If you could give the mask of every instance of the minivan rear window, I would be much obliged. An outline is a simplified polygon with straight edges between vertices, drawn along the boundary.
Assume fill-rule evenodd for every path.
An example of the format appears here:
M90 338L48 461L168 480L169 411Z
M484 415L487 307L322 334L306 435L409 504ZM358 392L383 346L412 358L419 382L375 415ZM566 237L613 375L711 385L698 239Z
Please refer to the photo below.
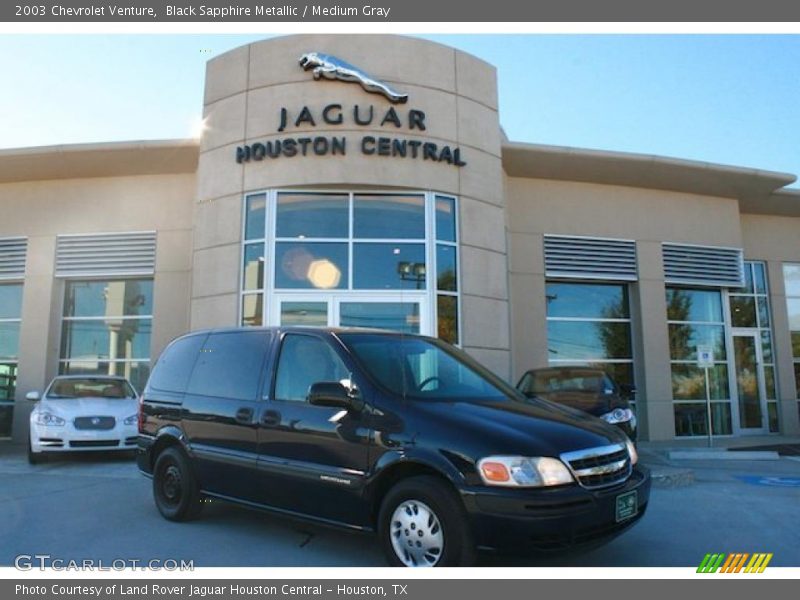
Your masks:
M236 400L255 400L258 394L259 383L264 370L263 365L271 334L264 331L213 332L206 340L192 374L187 393L195 395L211 396Z
M184 392L203 343L207 335L191 335L176 340L168 346L159 358L150 377L149 386L155 390L178 393Z
M503 384L492 375L466 357L457 356L455 352L449 352L432 341L422 338L364 334L344 334L340 337L372 377L391 392L416 399L429 400L495 401L518 397L517 393Z

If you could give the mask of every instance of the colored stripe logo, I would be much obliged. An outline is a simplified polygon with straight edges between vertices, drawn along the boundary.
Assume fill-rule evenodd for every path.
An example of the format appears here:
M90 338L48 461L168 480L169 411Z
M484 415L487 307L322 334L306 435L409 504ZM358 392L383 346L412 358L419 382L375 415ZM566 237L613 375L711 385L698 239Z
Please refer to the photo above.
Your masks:
M723 553L708 553L704 557L697 569L697 573L738 573L742 572L747 573L763 573L773 556L773 553L733 553L729 554Z

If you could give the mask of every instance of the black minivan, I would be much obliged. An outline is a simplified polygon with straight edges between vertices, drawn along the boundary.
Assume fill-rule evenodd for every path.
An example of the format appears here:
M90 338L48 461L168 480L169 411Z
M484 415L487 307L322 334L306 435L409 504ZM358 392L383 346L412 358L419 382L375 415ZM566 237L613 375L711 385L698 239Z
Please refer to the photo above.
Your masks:
M473 563L477 550L528 552L597 545L614 537L642 518L651 492L649 471L637 463L636 448L620 430L584 413L521 394L457 348L433 338L374 330L287 327L226 329L190 333L173 341L160 356L140 401L138 466L152 480L155 503L164 518L184 521L197 515L206 496L352 529L377 532L389 563L398 566L455 566Z

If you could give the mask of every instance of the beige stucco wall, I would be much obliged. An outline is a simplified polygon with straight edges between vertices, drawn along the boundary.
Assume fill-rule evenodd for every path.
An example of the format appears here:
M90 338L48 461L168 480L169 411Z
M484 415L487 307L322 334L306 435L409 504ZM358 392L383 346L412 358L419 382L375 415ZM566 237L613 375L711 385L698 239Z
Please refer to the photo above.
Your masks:
M202 139L198 173L191 312L191 328L237 324L242 200L244 193L263 189L295 187L310 188L341 187L347 189L402 189L444 192L460 198L460 231L462 246L462 346L503 376L509 376L510 345L506 267L505 222L495 68L467 54L427 41L397 36L360 36L300 35L272 39L235 49L207 63L204 112L208 128ZM378 123L391 103L381 95L365 92L358 84L326 80L317 81L297 63L301 54L314 51L334 55L355 65L410 96L407 104L393 105L403 121L409 108L426 112L426 131ZM238 145L309 135L347 137L347 155L281 157L237 164L234 157ZM366 135L422 140L461 148L465 167L427 160L363 155L358 143ZM305 124L278 133L280 108L286 107L294 117L306 105L318 120L315 128ZM346 122L341 125L326 125L320 117L321 110L330 103L342 104ZM375 107L376 120L367 127L352 123L352 106Z
M746 259L766 261L767 269L777 374L778 397L780 404L780 423L782 433L798 435L800 430L791 343L783 273L783 262L800 263L800 218L783 217L764 215L742 214L741 218L742 226L742 234Z
M671 380L661 244L667 242L740 247L742 243L738 207L736 200L648 189L574 182L509 177L506 181L512 320L513 378L518 378L526 369L546 366L548 361L543 240L545 234L551 234L618 238L636 241L639 281L631 287L632 328L642 436L650 440L671 439L674 435L674 421L671 400Z
M0 184L0 205L4 217L0 221L0 237L25 236L29 239L24 284L14 427L14 439L23 440L27 434L27 414L31 408L24 399L27 392L42 389L57 372L64 287L63 280L54 278L56 238L59 234L96 233L157 230L157 237L151 358L155 359L168 341L189 329L188 303L191 280L192 207L195 190L195 174L71 179Z

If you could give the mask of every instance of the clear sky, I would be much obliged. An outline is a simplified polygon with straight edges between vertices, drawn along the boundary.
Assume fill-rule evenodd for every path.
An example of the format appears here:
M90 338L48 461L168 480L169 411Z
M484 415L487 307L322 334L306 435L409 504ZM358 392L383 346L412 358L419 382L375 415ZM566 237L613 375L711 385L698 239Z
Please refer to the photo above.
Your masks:
M800 174L800 35L530 35L455 35L421 36L465 50L494 64L498 68L501 122L510 139L517 141L654 154ZM116 140L188 138L201 113L205 62L215 55L266 35L0 35L0 66L3 84L0 96L0 148Z

